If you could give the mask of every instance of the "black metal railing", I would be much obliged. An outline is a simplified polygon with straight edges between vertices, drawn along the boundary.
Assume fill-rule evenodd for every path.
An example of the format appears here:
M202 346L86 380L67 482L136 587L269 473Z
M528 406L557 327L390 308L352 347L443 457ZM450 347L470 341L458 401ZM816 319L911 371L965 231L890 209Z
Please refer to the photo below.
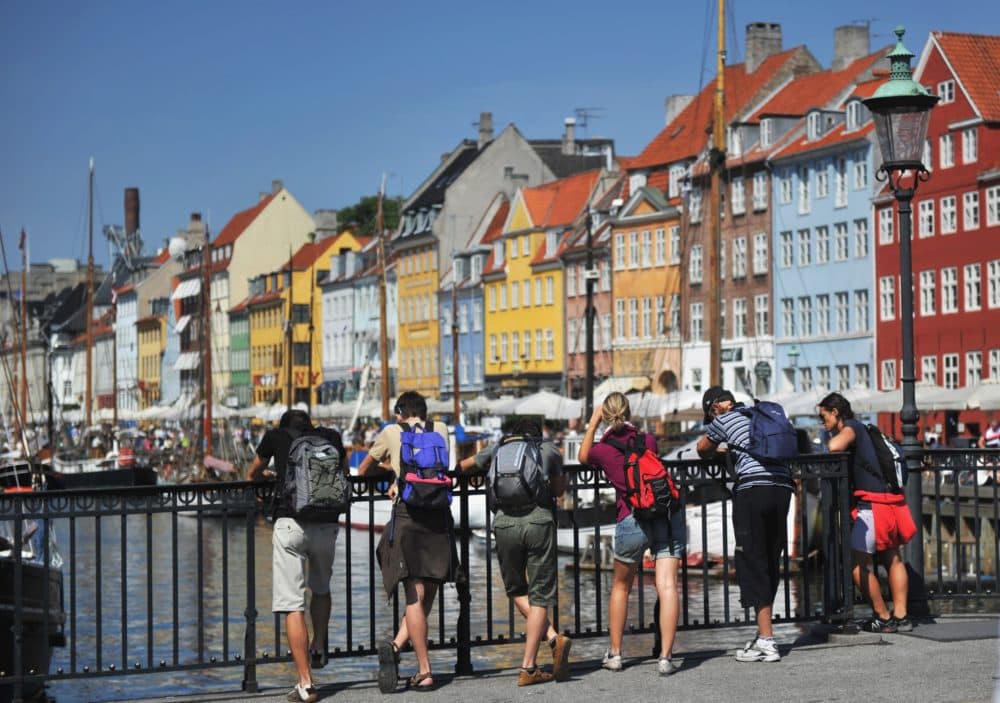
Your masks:
M271 610L271 528L261 517L272 496L269 484L227 483L0 495L0 521L36 522L61 550L65 646L56 650L49 670L25 670L17 660L0 681L12 689L14 700L39 683L140 674L165 674L182 690L192 672L230 668L248 692L258 689L257 666L288 659L281 618L258 616ZM850 572L850 500L846 454L805 455L792 462L797 494L774 612L775 620L846 622L853 617L854 594ZM925 530L934 600L995 594L998 498L996 482L964 484L963 472L989 472L1000 452L928 452L925 462ZM519 640L522 625L504 591L490 538L491 514L486 510L482 476L456 475L456 546L461 566L459 584L441 589L429 626L430 649L455 651L456 673L471 673L473 649ZM332 587L335 609L329 632L330 651L345 677L369 678L378 639L396 628L401 614L397 599L387 600L374 553L391 505L379 479L352 478L356 496L338 540ZM682 563L680 629L720 628L751 623L753 614L740 606L733 570L732 501L724 465L709 461L668 462L682 488L690 551ZM605 636L611 541L614 531L613 490L598 470L569 465L570 483L559 516L559 537L564 549L554 626L578 638ZM653 578L642 569L629 606L634 632L653 632ZM16 614L29 596L16 587L11 600ZM47 621L56 622L60 615L44 606ZM21 626L15 617L12 627L16 639Z

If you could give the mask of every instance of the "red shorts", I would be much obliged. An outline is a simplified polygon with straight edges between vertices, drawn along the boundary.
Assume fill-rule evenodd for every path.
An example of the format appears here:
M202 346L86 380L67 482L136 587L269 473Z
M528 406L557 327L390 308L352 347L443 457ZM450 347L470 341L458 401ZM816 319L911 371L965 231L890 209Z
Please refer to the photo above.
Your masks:
M866 494L859 492L854 495L861 501L870 502L875 530L875 551L882 551L897 548L909 542L915 535L917 530L908 507L902 495L885 494ZM884 502L878 498L883 498Z

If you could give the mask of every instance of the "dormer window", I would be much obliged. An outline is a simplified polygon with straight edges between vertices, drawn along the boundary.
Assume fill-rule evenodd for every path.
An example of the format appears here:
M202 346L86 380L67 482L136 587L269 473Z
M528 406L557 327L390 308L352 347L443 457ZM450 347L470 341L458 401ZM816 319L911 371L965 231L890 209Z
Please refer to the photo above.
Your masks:
M742 155L742 130L738 127L729 127L727 130L727 136L729 156L738 157Z
M846 105L846 131L851 131L859 129L865 121L864 107L860 100L853 100Z
M558 232L550 231L546 233L546 256L554 256L558 245Z
M483 260L480 255L476 255L471 258L471 278L474 282L478 282L481 276L483 264Z
M679 197L681 184L686 174L686 167L682 164L678 164L670 167L669 174L668 193L668 197L673 198Z
M504 261L505 247L504 240L500 239L493 243L494 255L494 264L498 266L502 265Z
M465 260L460 258L454 259L454 267L455 281L456 285L464 280Z
M643 172L631 174L629 178L629 188L631 193L634 193L646 185L647 175Z
M807 119L807 140L812 141L818 139L822 134L822 126L821 115L817 110L808 114Z
M403 223L403 227L400 236L405 237L413 233L414 225L414 219L413 214L409 213L404 216Z
M774 121L770 118L763 118L760 123L760 140L762 148L768 148L772 145L774 138Z

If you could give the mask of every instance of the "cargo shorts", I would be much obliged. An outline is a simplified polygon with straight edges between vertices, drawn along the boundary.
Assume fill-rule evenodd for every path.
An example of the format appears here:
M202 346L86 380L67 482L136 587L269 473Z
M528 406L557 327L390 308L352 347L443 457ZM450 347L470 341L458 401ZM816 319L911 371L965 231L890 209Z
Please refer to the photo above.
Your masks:
M556 525L552 511L538 506L525 512L511 514L501 511L496 514L493 527L496 540L497 557L506 592L509 597L528 596L530 606L552 608L556 603L557 581L557 552Z

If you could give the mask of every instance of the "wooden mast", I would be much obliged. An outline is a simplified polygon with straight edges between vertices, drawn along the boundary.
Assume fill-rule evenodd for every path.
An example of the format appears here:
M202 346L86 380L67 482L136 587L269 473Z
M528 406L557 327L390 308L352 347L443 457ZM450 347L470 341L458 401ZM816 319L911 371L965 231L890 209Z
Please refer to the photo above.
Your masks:
M94 339L93 334L94 263L93 256L93 197L94 161L91 157L89 169L88 194L88 227L89 231L86 291L86 362L85 385L85 427L90 427L92 423L92 368Z
M293 334L294 326L292 317L294 312L293 299L293 267L292 269L293 255L292 248L290 245L289 249L288 270L289 274L288 293L288 315L286 325L286 352L287 356L286 365L286 409L291 409L294 403L293 396L294 391L293 380Z
M202 314L203 357L202 361L203 375L204 410L203 417L204 451L206 457L211 455L213 451L213 397L212 358L212 337L211 330L212 320L211 287L211 244L209 228L206 223L204 245L203 249Z
M387 282L386 263L384 245L384 223L383 204L386 178L383 174L377 202L376 234L377 238L377 250L379 281L380 358L381 364L381 409L383 421L391 417L389 413L389 367L387 321Z
M113 402L112 427L116 430L118 426L118 395L119 391L118 378L118 370L117 363L118 359L117 340L117 293L114 287L114 278L112 278L112 307L111 311L112 315L112 354L113 386L112 390Z
M26 275L27 265L26 234L22 227L20 238L21 262L20 326L20 350L22 371L20 388L21 396L21 412L20 416L22 425L30 423L27 392L28 388L27 347L27 330L26 305L27 283Z
M716 84L713 109L711 144L709 153L710 169L710 200L708 218L710 225L705 269L706 287L710 292L707 314L707 323L709 327L710 357L709 362L708 385L722 385L721 350L721 288L719 264L719 254L721 246L721 173L725 166L724 83L725 59L725 0L718 0L718 40Z
M459 280L457 266L457 260L453 260L452 302L451 317L452 351L453 410L453 418L452 422L457 428L460 418L460 396L459 373L459 348L458 299L458 290Z

